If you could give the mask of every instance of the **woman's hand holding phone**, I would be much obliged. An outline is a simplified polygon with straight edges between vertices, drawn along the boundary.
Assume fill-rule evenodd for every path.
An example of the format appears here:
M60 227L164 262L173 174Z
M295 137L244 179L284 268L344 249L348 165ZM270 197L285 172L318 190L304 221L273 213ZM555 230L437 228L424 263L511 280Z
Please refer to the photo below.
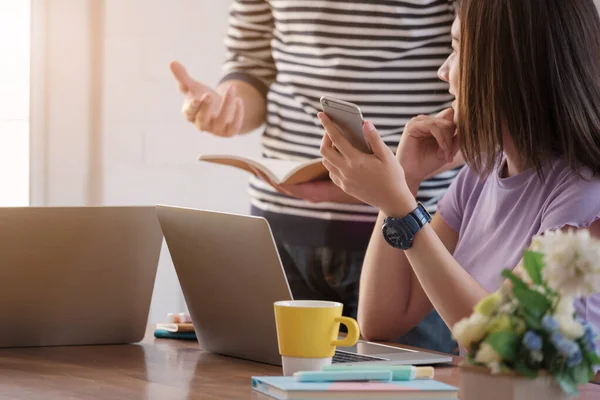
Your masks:
M319 118L326 131L321 147L321 153L324 158L323 163L329 171L331 180L347 193L356 198L379 209L387 215L395 215L406 214L416 208L416 202L406 183L403 169L393 153L383 141L372 123L366 122L363 127L363 132L373 153L367 154L355 148L344 136L329 117L324 113L319 113Z
M324 158L324 164L329 171L332 181L346 192L354 197L378 208L385 214L391 216L404 216L416 207L415 194L422 180L453 160L458 151L458 142L455 136L456 128L452 119L453 112L451 108L433 117L415 117L407 126L403 134L396 157L383 140L371 122L364 123L363 132L374 154L366 154L353 147L327 115L320 112L319 117L326 131L321 147L321 153Z
M320 100L323 111L336 126L342 135L356 148L364 153L371 154L372 150L363 133L363 126L364 122L360 108L355 104L327 96L323 96Z

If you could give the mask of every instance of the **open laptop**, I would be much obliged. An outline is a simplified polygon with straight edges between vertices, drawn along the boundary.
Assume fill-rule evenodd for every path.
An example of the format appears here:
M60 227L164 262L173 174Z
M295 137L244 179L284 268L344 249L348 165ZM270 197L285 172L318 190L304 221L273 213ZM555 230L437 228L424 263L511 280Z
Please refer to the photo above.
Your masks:
M273 302L292 299L290 291L269 225L263 218L158 205L157 210L159 219L194 326L200 344L202 349L215 353L281 366L281 359L278 348ZM408 350L361 341L354 348L337 350L334 362L344 363L429 364L451 362L451 357L427 352Z
M144 338L162 241L162 233L153 207L52 207L0 208L0 347L26 347L72 345L117 344L138 342Z

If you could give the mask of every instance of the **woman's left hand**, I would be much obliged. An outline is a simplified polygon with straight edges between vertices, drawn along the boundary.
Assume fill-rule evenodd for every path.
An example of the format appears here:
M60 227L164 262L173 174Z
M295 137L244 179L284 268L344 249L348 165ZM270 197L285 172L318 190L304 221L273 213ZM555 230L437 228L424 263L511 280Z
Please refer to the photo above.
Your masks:
M383 141L371 122L366 122L363 127L364 134L374 154L366 154L355 148L344 137L325 113L319 113L319 118L326 131L321 146L321 153L324 158L323 163L330 173L331 180L348 194L379 209L388 216L404 216L416 208L416 201L406 183L403 169L393 153Z

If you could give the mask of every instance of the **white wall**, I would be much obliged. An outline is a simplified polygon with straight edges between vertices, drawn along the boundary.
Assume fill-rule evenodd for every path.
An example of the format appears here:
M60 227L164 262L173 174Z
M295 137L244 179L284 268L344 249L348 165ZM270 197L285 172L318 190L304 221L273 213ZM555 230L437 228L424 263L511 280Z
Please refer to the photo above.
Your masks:
M198 132L180 114L182 98L168 68L169 61L180 59L198 79L211 84L218 82L224 51L223 39L227 24L229 0L105 0L104 21L104 64L102 103L102 182L103 203L109 205L136 204L167 204L244 213L249 209L246 191L248 174L226 168L203 165L196 160L197 153L230 152L245 154L259 154L258 138L256 134L231 140L217 138ZM166 313L183 309L183 301L167 248L163 247L151 313L151 320L165 319Z
M168 68L169 61L181 60L195 76L208 83L217 84L225 52L223 42L230 0L32 0L33 8L32 130L31 205L143 205L166 204L241 213L248 213L247 174L234 169L200 164L196 159L198 153L228 152L251 155L259 155L258 133L234 139L220 139L197 131L180 114L182 98ZM168 312L184 311L184 303L167 248L163 246L150 316L151 323L163 320Z
M32 59L30 120L31 126L31 205L77 205L90 203L87 193L90 138L90 133L93 129L91 114L92 85L90 17L93 1L49 0L32 0Z
M29 79L30 51L29 47L30 37L30 4L26 2L0 1L0 52L3 56L0 64L0 185L2 189L0 197L0 206L24 206L28 204L29 195Z

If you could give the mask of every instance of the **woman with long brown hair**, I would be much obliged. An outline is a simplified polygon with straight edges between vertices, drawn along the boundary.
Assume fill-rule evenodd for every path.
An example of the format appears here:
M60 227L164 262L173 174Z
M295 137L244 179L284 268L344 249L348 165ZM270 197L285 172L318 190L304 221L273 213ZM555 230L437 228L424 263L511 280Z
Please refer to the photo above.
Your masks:
M359 303L359 320L363 334L370 339L392 339L413 328L434 306L449 327L471 313L475 304L490 292L498 290L502 283L501 272L505 267L514 268L534 236L550 230L587 228L593 236L600 237L600 22L593 0L462 0L452 31L454 51L439 71L440 78L450 83L450 93L457 95L452 107L435 117L419 116L407 124L395 156L383 143L372 123L366 121L364 130L374 154L361 153L349 144L324 113L319 116L327 132L321 150L333 181L351 195L379 208L380 216L369 246L362 273ZM427 175L451 161L459 148L468 163L442 200L432 222L415 199L415 190ZM598 327L600 323L600 295L596 294L575 304L580 316Z

